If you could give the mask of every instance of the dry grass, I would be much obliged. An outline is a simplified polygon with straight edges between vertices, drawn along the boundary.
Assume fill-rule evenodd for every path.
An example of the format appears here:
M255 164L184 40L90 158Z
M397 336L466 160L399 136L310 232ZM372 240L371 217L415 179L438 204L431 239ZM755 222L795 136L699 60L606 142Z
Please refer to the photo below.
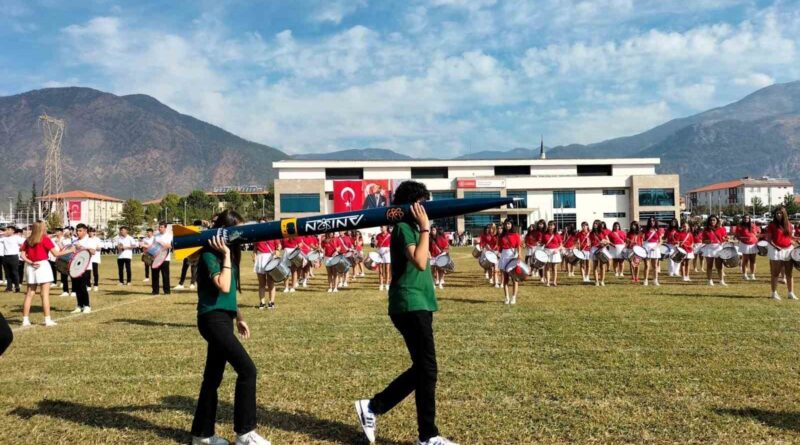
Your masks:
M447 279L447 289L438 292L442 309L434 319L440 367L438 421L442 432L463 444L671 443L800 443L800 384L797 377L799 303L767 300L766 264L761 262L759 282L742 282L736 273L729 288L707 288L699 278L688 284L664 278L661 288L634 286L625 281L602 288L581 285L574 279L564 280L557 290L526 282L516 307L503 306L499 290L489 288L466 250L456 252L458 272ZM195 295L188 291L153 298L142 284L142 265L136 264L134 288L116 288L114 258L103 259L101 292L91 294L94 314L68 317L74 299L54 297L56 328L19 329L22 296L0 293L0 309L15 327L15 343L0 360L0 439L4 443L120 444L125 443L187 443L196 394L199 389L205 346L195 327ZM309 288L293 294L279 294L277 311L257 311L254 274L247 272L241 302L255 335L245 343L258 368L259 429L276 444L365 444L352 411L352 400L371 396L407 366L407 353L386 315L386 294L378 292L374 273L339 294L324 293L324 276L315 278ZM412 444L416 430L412 399L379 420L379 444ZM218 433L233 439L231 428L233 377L230 367L221 391ZM35 312L32 321L41 323L41 313Z

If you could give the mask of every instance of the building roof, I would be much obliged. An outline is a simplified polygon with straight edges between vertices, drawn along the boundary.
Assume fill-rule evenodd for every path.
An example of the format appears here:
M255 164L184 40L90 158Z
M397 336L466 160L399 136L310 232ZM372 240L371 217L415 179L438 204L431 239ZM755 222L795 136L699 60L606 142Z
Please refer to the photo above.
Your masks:
M499 159L477 160L367 160L363 161L343 160L307 160L293 159L272 162L273 168L282 169L304 168L369 167L375 168L386 167L439 167L443 166L458 167L527 165L538 166L585 165L607 164L616 165L660 165L660 158L598 158L596 159Z
M43 200L66 199L84 199L117 202L123 202L123 200L105 195L86 191L77 190L75 191L70 191L61 193L42 196L36 199Z
M768 178L770 177L754 178L747 177L708 185L695 189L691 190L687 193L692 193L707 192L744 186L751 187L793 187L793 183L787 179L779 178Z

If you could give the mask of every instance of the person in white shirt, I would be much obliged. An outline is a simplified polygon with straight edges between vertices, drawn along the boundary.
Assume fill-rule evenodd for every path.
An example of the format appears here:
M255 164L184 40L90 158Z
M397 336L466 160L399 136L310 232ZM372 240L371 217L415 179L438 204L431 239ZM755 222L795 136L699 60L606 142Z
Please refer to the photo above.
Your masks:
M17 228L15 231L15 235L17 238L18 247L21 249L28 235L28 232L29 231ZM21 255L22 254L18 254L18 271L19 283L21 284L25 276L24 270L25 268L25 263Z
M146 231L146 235L141 241L140 246L142 250L142 254L146 253L147 249L154 243L153 229L149 228ZM146 263L144 263L145 277L144 282L150 282L150 266Z
M81 276L76 278L72 277L72 283L73 291L76 295L77 302L76 309L72 312L73 314L84 313L90 313L91 311L89 295L88 291L90 274L85 273ZM90 255L95 255L94 242L88 237L88 227L83 223L76 225L76 232L79 238L73 244L80 250L88 250Z
M6 284L6 281L4 277L4 256L5 254L3 241L2 241L5 236L5 227L0 227L0 285Z
M159 268L152 268L152 295L158 295L160 281L163 282L163 291L165 295L169 295L171 293L170 282L170 267L171 253L169 253L166 259ZM170 249L173 237L171 233L168 232L168 226L166 221L159 222L158 231L154 238L154 244L160 244L163 248Z
M72 236L72 228L66 227L63 231L63 235L60 239L60 250L64 250L73 244L74 240ZM68 274L61 273L60 277L62 284L62 291L61 297L67 297L69 296L76 297L74 290L70 294L70 278Z
M136 241L128 233L128 229L126 226L120 227L119 235L113 240L113 245L115 245L118 253L117 263L118 267L118 273L119 285L131 285L131 275L132 277L131 264L133 255L133 251L136 246ZM123 269L126 272L125 281L123 275Z
M5 270L6 280L6 292L10 292L14 291L19 293L21 284L20 282L19 267L20 263L19 258L19 249L24 239L20 236L16 234L16 230L12 225L6 228L6 236L0 239L2 241L4 253L3 260L3 265Z
M94 251L91 260L91 275L87 283L91 287L93 282L93 291L99 291L99 267L101 263L101 256L103 241L96 236L96 229L92 227L88 228L89 240Z

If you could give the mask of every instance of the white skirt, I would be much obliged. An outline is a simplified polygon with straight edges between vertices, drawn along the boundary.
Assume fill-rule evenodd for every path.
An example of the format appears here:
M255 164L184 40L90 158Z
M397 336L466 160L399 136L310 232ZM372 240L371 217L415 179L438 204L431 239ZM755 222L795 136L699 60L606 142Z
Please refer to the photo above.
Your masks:
M771 261L779 261L783 262L787 261L791 261L791 253L794 248L790 247L783 249L779 249L774 246L770 244L768 247L768 259Z
M707 258L716 258L722 249L722 244L705 244L703 248L703 256Z
M498 263L498 267L501 271L505 271L506 268L509 262L517 257L517 249L503 249L500 254Z
M685 258L684 257L684 261L686 260L690 260L694 259L695 255L693 251L692 252L688 252Z
M550 256L550 258L549 263L554 264L559 264L562 262L562 258L559 249L546 249L546 250Z
M31 265L26 264L26 277L27 283L31 285L36 284L47 284L52 283L54 279L51 266L47 260L36 262L40 266L36 269Z
M657 259L657 260L661 258L661 254L658 243L646 242L643 246L648 253L648 258L651 259Z
M619 245L614 245L611 247L609 249L612 255L612 258L621 260L624 259L623 252L625 248L625 244L617 244Z
M258 253L255 260L254 265L254 272L258 274L266 274L266 268L268 264L273 258L273 253Z
M382 263L391 263L390 248L388 247L382 247L378 249L378 254L380 255Z
M747 255L756 254L758 253L757 245L755 244L750 245L741 243L739 243L738 248L739 253L743 255Z
M702 256L704 251L705 245L702 243L695 243L693 247L694 251L698 256Z

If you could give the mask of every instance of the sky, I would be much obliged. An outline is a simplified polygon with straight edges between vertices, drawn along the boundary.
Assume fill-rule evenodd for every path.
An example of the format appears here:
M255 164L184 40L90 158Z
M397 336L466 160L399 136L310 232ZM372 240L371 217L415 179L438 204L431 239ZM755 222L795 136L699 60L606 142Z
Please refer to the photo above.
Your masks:
M547 146L596 142L640 132L669 120L733 102L764 86L800 79L800 1L723 0L350 0L114 1L0 0L0 97L46 87L85 86L117 94L148 94L177 110L219 126L242 137L296 154L378 146L414 156L453 156L470 152L538 146L541 134Z

